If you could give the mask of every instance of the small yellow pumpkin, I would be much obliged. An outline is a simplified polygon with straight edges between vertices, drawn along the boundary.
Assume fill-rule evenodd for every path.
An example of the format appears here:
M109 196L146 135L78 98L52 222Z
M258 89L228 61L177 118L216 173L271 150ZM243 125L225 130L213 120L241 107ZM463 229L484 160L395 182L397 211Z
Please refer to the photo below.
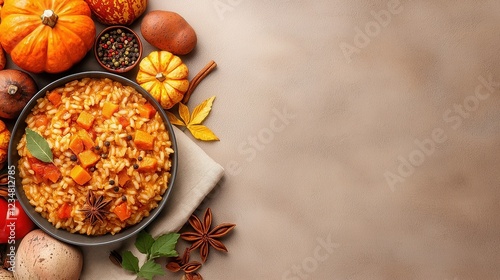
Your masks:
M11 133L7 128L5 123L1 120L0 121L0 169L4 169L3 168L7 160L8 148L9 143L11 135Z
M160 104L165 109L169 109L182 100L189 86L188 75L189 74L188 67L184 64L180 58L167 51L154 51L142 59L139 65L138 73L136 79L137 83L152 95Z

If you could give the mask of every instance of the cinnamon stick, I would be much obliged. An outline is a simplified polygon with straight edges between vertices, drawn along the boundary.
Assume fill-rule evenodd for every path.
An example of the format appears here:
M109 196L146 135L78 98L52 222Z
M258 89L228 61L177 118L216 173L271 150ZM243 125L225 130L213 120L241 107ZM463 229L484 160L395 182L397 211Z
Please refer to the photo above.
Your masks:
M216 68L217 65L215 61L211 60L195 77L191 80L187 91L186 92L182 101L182 103L186 104L189 100L193 92L201 81Z

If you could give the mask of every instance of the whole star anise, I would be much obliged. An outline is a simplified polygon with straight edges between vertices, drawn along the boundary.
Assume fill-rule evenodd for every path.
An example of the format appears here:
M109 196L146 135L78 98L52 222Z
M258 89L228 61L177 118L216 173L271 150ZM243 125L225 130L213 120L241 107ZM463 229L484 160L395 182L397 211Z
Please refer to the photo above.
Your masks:
M82 209L78 210L85 214L85 220L89 220L91 225L95 225L96 221L104 222L104 216L110 212L105 209L111 201L110 199L105 201L103 196L96 197L95 193L89 190L87 197L86 202Z
M172 259L167 263L166 267L169 271L173 272L184 271L185 274L184 277L189 280L193 279L197 279L201 280L203 279L199 273L195 272L197 270L203 265L197 261L189 261L190 257L190 252L189 248L186 248L183 255Z
M192 251L200 247L200 253L201 259L204 264L208 256L209 252L209 245L210 245L217 250L226 252L228 251L222 242L216 239L222 237L229 233L236 225L229 223L223 223L210 230L212 222L212 213L210 208L207 208L204 214L203 224L198 217L193 214L188 221L195 231L193 232L186 232L182 233L180 237L185 240L193 243L188 250Z
M203 278L199 273L195 272L193 273L186 273L184 276L185 279L188 280L203 280Z

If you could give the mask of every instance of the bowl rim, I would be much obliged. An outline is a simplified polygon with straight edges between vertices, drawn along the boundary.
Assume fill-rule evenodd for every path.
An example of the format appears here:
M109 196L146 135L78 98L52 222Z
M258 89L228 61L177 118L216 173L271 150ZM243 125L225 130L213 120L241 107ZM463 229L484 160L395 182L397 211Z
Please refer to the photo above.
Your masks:
M8 147L8 165L10 170L11 166L15 167L14 182L16 197L21 206L32 221L42 230L53 237L61 241L78 246L94 246L107 245L128 239L134 236L147 227L160 213L164 208L169 197L175 181L178 165L178 148L173 128L165 112L158 102L144 89L136 83L129 79L114 73L99 71L86 71L78 73L71 74L53 81L38 91L22 110L12 129L11 140ZM171 176L166 190L156 208L151 211L149 216L143 218L140 222L121 231L113 235L109 233L104 235L93 236L77 233L71 233L64 229L58 229L38 213L28 200L22 189L19 176L17 162L14 165L14 161L19 158L17 151L17 147L18 141L12 141L15 139L20 139L24 133L26 126L25 119L35 105L38 99L44 97L49 90L63 86L69 82L84 78L107 78L121 83L127 86L131 86L147 99L157 110L163 120L169 134L171 143L171 147L174 151L170 156L172 162L170 172Z
M112 25L106 27L97 34L93 44L93 48L94 58L103 69L110 72L119 74L128 72L134 68L139 64L142 57L143 51L143 45L140 37L137 32L126 26L122 25ZM124 29L133 34L136 38L138 43L139 51L139 56L134 64L128 66L124 68L116 69L110 68L104 65L102 61L99 59L97 50L98 48L99 39L104 33L114 29L118 29L119 28Z

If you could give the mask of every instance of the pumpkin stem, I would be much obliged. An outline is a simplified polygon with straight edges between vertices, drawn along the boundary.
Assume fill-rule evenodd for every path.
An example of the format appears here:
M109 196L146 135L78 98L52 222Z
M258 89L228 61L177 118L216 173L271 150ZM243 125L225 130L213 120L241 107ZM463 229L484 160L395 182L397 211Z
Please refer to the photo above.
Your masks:
M157 73L155 77L158 81L163 82L166 78L166 77L162 72L158 72L160 73Z
M17 90L18 92L18 87L15 85L9 85L8 89L7 90L7 91L9 95L13 95L16 94Z
M42 15L41 14L42 23L51 27L52 28L56 25L58 18L58 17L52 10L48 9L46 11L45 9Z

